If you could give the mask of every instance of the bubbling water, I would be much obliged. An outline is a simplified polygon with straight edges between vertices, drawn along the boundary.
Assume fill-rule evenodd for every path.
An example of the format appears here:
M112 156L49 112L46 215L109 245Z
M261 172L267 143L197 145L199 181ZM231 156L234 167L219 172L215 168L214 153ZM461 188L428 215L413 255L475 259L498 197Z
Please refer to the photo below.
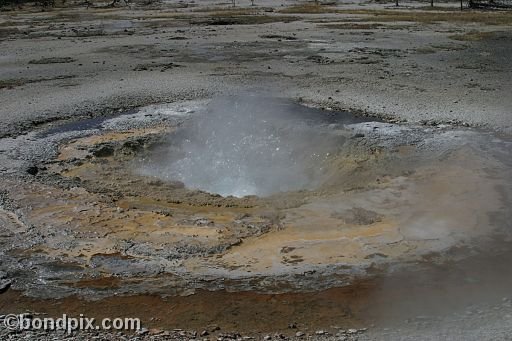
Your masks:
M239 96L239 97L214 100L206 110L195 115L169 137L168 143L152 153L142 169L143 173L169 180L177 180L183 182L188 188L201 190L226 196L242 197L249 195L267 196L279 192L313 189L321 184L328 159L336 153L345 139L339 132L339 120L336 115L304 107L287 101L251 96Z

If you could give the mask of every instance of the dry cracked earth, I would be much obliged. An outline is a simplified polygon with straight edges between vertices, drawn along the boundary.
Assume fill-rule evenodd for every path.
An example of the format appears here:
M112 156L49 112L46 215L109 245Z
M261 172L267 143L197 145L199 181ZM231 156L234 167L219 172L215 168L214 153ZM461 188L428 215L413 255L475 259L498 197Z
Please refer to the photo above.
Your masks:
M394 10L389 4L332 2L328 4L269 1L236 4L173 1L108 8L99 3L87 9L78 3L43 11L31 5L0 11L0 285L0 318L13 312L39 316L139 317L144 328L135 332L81 331L70 334L37 330L13 331L0 328L1 339L70 339L225 340L231 339L364 340L506 340L512 335L512 225L511 99L509 95L511 76L512 12L458 11L456 3L443 3L431 10L420 3L407 3Z

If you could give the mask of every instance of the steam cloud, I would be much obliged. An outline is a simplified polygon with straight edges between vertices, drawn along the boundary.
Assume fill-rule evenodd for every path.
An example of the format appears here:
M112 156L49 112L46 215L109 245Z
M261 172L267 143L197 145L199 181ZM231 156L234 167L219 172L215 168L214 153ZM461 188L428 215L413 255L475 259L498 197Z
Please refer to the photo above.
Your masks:
M280 192L314 188L321 183L326 159L333 155L345 139L337 133L333 122L337 119L321 111L308 108L282 100L250 96L240 96L235 98L226 98L213 101L204 112L195 115L189 120L175 133L170 136L168 145L155 151L143 169L143 173L170 180L182 181L187 187L227 196L237 196L256 195L265 196Z

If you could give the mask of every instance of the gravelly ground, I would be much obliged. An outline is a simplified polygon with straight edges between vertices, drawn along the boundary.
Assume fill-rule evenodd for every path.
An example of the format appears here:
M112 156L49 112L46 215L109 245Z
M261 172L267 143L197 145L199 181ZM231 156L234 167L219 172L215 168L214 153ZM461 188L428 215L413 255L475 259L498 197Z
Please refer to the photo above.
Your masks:
M363 11L382 10L386 5L338 5L339 13L279 13L283 8L279 2L260 3L257 7L240 5L255 14L235 17L242 25L213 25L217 17L234 21L232 13L214 11L199 11L214 6L213 2L202 1L199 7L174 9L171 1L163 11L136 6L132 9L60 9L41 13L34 9L0 13L4 23L1 28L0 90L2 134L17 133L40 122L84 114L99 115L109 108L117 109L155 102L198 97L241 90L277 93L284 97L300 98L324 106L357 109L410 121L446 121L490 126L507 132L511 126L509 87L511 80L510 54L512 43L509 21L503 20L491 25L481 18L446 21L446 16L456 18L457 12L425 12L434 19L440 13L445 16L440 22L393 21ZM268 24L250 24L261 15L267 16ZM266 4L274 8L274 12L265 12ZM352 14L355 8L364 14ZM479 36L473 32L490 32Z

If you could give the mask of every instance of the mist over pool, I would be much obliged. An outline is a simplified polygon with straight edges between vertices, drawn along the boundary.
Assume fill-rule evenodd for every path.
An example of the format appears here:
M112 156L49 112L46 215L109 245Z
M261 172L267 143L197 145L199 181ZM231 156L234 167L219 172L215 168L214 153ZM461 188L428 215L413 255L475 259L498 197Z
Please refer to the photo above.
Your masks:
M337 133L335 119L318 110L306 108L288 101L256 96L238 96L218 99L211 102L205 110L194 115L175 133L171 134L166 145L155 150L140 169L143 174L155 176L166 180L181 181L189 188L202 190L220 195L241 197L249 195L265 196L280 192L314 189L322 182L325 162L334 154L344 141L344 137Z

